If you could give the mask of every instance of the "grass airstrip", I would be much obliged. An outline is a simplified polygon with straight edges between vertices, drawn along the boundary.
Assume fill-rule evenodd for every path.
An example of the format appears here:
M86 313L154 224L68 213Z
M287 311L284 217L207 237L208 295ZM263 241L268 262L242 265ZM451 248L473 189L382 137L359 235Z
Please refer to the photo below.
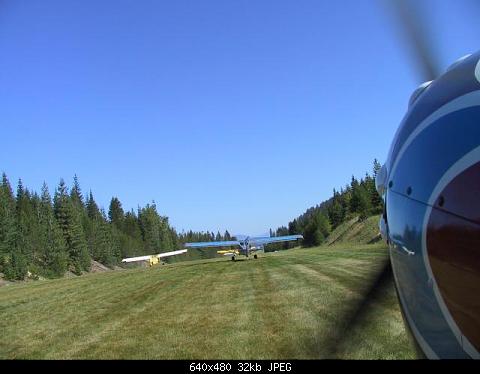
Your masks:
M0 359L307 359L330 358L359 359L404 359L415 358L414 350L404 327L393 284L388 284L367 306L368 312L339 339L339 331L344 331L346 314L362 297L374 275L388 257L387 250L378 245L323 247L261 254L259 258L233 262L224 258L183 262L168 265L84 275L78 278L37 281L0 287Z

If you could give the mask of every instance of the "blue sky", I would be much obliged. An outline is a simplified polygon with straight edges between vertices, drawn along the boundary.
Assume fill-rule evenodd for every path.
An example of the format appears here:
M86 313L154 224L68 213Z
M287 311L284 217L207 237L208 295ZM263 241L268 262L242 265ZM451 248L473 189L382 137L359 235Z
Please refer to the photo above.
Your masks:
M112 194L119 198L127 210L155 200L160 213L168 216L176 230L187 229L259 234L282 225L331 195L333 189L347 184L352 174L363 177L375 157L384 162L394 132L405 111L410 94L420 82L408 49L396 30L395 22L379 1L340 0L336 1L210 0L142 1L17 1L0 1L0 171L5 171L14 186L20 176L26 186L38 191L45 180L52 193L62 176L70 185L75 172L85 193L91 188L98 203L107 209ZM478 50L479 33L475 25L480 9L473 1L424 0L422 6L442 69L465 54Z

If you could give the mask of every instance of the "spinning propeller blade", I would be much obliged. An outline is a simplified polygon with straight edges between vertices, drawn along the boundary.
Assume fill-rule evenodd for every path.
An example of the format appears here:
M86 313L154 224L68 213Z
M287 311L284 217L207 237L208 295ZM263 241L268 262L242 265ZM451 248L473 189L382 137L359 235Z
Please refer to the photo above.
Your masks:
M361 321L371 310L371 302L381 295L385 287L389 287L392 285L393 277L390 260L387 258L382 264L380 268L371 281L369 285L358 302L354 304L350 304L348 308L344 313L342 320L342 326L332 338L327 353L329 358L336 358L342 346L344 341L347 341L351 332L360 320Z
M412 49L413 54L422 81L429 81L433 80L439 76L440 72L438 61L429 41L425 30L426 22L421 22L421 18L410 0L386 0L387 7L395 14L403 33ZM358 322L368 315L371 310L371 302L380 294L382 289L391 285L393 280L393 275L390 261L388 258L375 275L371 283L361 299L347 310L344 317L342 327L332 340L329 356L333 358L338 354L338 350L349 334Z
M420 17L418 4L414 6L412 1L408 0L387 0L387 5L397 19L402 33L411 49L411 51L418 69L419 75L422 82L433 80L439 76L440 72L437 56L432 47L433 44L428 36L426 28L429 19Z

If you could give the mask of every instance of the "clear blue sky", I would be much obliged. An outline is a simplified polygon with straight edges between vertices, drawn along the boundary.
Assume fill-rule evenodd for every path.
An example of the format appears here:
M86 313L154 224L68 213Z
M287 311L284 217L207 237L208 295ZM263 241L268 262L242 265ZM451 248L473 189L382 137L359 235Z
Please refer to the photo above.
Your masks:
M91 188L98 203L107 209L111 196L116 195L128 210L155 200L161 214L167 215L177 230L187 229L259 234L280 226L331 195L332 189L345 185L353 174L360 177L370 170L374 157L383 162L412 90L420 83L408 50L397 33L392 18L378 0L300 1L232 0L118 1L13 0L0 2L0 171L5 171L14 186L20 176L28 187L38 191L45 179L52 193L62 176L70 185L75 172L85 194ZM443 68L458 58L479 48L478 18L480 10L472 1L426 0L422 2Z

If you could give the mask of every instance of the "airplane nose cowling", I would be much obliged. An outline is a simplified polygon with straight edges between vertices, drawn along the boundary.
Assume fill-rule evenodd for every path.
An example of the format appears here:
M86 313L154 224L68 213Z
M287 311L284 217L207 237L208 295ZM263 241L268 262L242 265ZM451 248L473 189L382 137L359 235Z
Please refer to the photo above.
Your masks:
M382 165L375 179L375 183L376 189L379 195L383 196L385 189L388 176L386 165Z
M387 233L386 223L383 217L384 216L382 216L379 221L379 229L382 239L386 242L388 242L388 238Z
M431 273L435 280L436 286L453 329L470 352L480 352L480 226L480 161L464 169L460 165L461 171L455 172L455 164L451 170L451 177L441 181L431 208L427 210L427 219L425 244Z
M380 229L388 224L388 237L390 244L390 255L398 293L406 320L428 358L455 358L472 357L480 359L480 250L480 52L460 60L436 80L420 87L412 96L408 110L393 140L385 166L385 176L379 174L376 181L377 189L385 197L386 215L388 222L379 222Z

